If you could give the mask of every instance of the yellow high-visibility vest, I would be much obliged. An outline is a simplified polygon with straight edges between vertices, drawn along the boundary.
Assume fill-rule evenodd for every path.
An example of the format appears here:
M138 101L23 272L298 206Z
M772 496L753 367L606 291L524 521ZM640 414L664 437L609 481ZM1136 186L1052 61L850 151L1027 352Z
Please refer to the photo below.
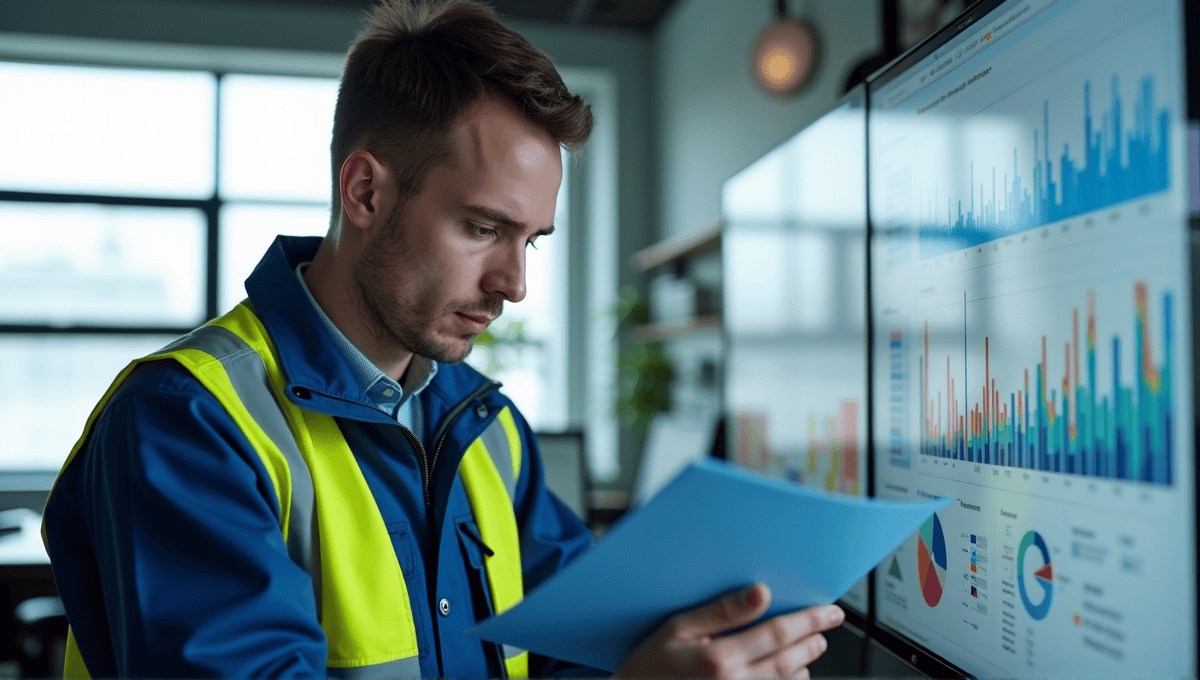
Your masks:
M319 620L328 642L327 671L334 678L420 677L419 650L408 590L387 529L362 472L333 417L297 407L285 394L286 382L267 332L246 301L233 310L153 354L133 362L120 373L89 417L84 431L62 469L72 465L106 403L136 366L147 361L175 360L215 396L255 449L273 483L280 511L280 527L290 555L312 578ZM522 457L522 441L511 411L506 406L467 450L458 468L478 529L491 554L483 558L493 609L498 614L517 604L523 596L520 548L513 503ZM90 678L73 634L69 630L64 672L65 678ZM528 677L528 653L504 646L504 666L509 679Z

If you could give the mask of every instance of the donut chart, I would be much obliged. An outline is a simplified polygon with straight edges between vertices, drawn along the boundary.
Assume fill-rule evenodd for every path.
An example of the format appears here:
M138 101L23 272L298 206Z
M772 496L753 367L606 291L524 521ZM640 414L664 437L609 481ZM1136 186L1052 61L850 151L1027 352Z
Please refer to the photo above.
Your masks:
M945 589L947 562L946 544L940 519L936 513L921 526L918 537L917 563L917 572L923 597L928 607L935 607L940 601Z
M1017 567L1019 591L1025 609L1034 620L1042 620L1048 615L1053 593L1053 570L1047 546L1041 534L1031 530L1024 535L1017 554ZM1040 555L1040 562L1035 555L1030 560L1031 575L1026 572L1026 554L1030 547L1036 547ZM1034 583L1039 588L1033 589ZM1034 591L1032 598L1030 590ZM1026 582L1031 584L1028 588Z

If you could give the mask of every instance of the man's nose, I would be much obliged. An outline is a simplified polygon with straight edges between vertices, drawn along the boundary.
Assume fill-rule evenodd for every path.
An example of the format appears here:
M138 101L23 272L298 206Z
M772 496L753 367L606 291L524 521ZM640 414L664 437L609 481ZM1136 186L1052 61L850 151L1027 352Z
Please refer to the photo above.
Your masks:
M522 301L527 293L525 277L526 252L523 243L518 246L505 249L502 255L498 257L484 278L483 287L484 291L491 296L503 299L514 303Z

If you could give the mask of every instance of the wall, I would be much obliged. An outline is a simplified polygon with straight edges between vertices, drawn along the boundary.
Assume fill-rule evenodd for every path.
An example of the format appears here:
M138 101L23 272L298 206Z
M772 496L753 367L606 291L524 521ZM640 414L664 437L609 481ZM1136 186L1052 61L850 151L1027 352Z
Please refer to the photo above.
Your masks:
M774 18L775 2L767 0L680 0L665 20L653 42L653 56L658 99L655 111L658 139L660 202L658 209L658 237L663 238L687 234L718 219L721 183L816 118L840 98L848 70L861 58L879 49L878 0L791 0L790 13L804 16L815 25L823 47L818 71L808 89L793 99L781 100L759 90L750 71L751 52L759 33Z

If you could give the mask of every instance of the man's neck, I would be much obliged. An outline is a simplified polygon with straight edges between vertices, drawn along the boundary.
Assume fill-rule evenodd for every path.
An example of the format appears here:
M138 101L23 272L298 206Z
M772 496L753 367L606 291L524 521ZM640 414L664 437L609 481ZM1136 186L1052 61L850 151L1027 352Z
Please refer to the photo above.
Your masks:
M360 352L386 375L402 385L404 375L412 361L413 355L411 351L389 347L373 332L370 320L363 317L361 301L359 300L347 267L334 267L334 253L322 245L312 262L304 272L304 279L317 303L333 323Z

